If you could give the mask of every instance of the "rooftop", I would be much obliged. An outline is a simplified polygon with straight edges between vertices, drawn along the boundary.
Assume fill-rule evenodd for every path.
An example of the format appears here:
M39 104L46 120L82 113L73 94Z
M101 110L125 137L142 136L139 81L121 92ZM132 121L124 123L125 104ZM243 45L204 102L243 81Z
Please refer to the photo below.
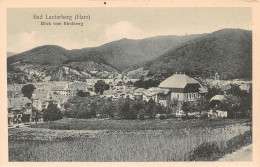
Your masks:
M180 88L184 89L187 84L199 84L199 82L194 79L193 79L188 76L184 74L175 74L173 75L162 82L160 83L159 87L162 88Z

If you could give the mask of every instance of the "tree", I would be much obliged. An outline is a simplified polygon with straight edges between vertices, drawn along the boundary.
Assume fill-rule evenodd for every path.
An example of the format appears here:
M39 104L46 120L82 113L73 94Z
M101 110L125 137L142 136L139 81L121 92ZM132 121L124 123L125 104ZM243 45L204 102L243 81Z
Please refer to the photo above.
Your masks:
M209 102L206 98L202 97L200 98L196 101L196 107L195 107L197 111L204 111L209 109Z
M44 109L43 114L44 114L43 117L44 121L54 121L60 119L62 119L62 115L60 109L57 108L57 105L56 105L52 103L50 103L47 108L48 109Z
M102 114L107 115L111 118L113 119L115 115L116 111L116 107L113 102L111 98L109 98L105 100L105 104L104 102L102 108L103 110Z
M180 102L176 99L171 99L173 100L169 101L169 106L168 104L169 109L167 110L171 110L174 114L175 113L179 110L179 106Z
M229 94L239 97L241 96L241 92L242 93L240 88L239 85L235 84L230 84L231 87L228 91L227 89L227 94Z
M120 114L123 118L128 119L130 119L131 116L129 115L131 115L130 110L131 99L127 96L125 100L124 100L122 105L120 107Z
M95 93L102 95L104 91L105 90L109 90L110 86L107 84L102 80L98 80L95 84L94 86L95 88Z
M90 112L93 117L95 117L98 112L98 106L96 102L91 102L90 105Z
M182 105L182 109L186 114L186 116L188 116L188 112L193 112L195 108L195 106L194 102L190 101L184 101Z
M87 119L92 117L91 113L89 109L89 103L85 101L79 105L78 111L77 118L82 118Z
M218 95L224 94L222 90L220 88L212 87L213 88L209 87L207 88L208 92L205 97L206 97L207 100L210 100L213 96Z
M40 112L38 110L34 109L33 110L33 116L36 123L36 125L38 121L40 116Z
M139 119L143 120L144 118L145 120L145 115L146 111L143 109L142 109L138 111L138 115Z
M227 97L226 95L226 100L222 101L220 104L220 109L228 112L228 118L235 118L237 117L237 113L241 111L241 99L237 97L232 95L228 95Z
M84 97L89 97L90 95L90 93L89 92L85 92L82 90L78 90L77 92L77 96Z
M148 117L149 115L149 118L154 118L155 116L156 103L155 102L153 99L150 99L147 104L147 113L146 113Z
M24 85L21 90L25 98L26 97L29 99L31 99L33 91L36 89L34 85L30 84L26 84L28 85Z

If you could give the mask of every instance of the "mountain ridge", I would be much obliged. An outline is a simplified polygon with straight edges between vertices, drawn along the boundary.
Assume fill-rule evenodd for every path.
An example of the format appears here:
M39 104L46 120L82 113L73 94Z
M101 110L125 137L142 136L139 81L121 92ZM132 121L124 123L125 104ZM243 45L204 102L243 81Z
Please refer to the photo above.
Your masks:
M189 41L181 45L177 48L169 51L158 58L150 61L146 63L144 69L149 71L149 75L153 76L160 71L166 71L168 77L175 72L184 72L192 76L204 74L205 77L213 76L216 72L220 75L222 79L235 78L252 78L252 31L247 30L235 29L224 29L212 33L202 37L197 38L193 41Z
M165 36L158 36L141 39L130 39L124 38L95 47L68 50L62 47L55 45L48 45L40 46L7 58L8 65L19 62L21 64L28 64L46 66L46 65L58 67L65 66L85 72L92 70L115 72L129 71L144 67L143 70L148 71L148 76L155 77L161 75L169 76L176 72L185 72L191 76L198 75L206 77L211 77L217 71L223 79L228 78L252 77L252 31L240 29L222 29L211 33L186 35L182 36L173 35Z

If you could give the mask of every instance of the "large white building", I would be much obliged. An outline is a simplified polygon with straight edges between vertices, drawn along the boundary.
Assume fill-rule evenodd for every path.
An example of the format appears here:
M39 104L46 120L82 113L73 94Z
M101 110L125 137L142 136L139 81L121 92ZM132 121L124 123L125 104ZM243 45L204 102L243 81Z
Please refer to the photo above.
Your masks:
M201 95L206 94L207 92L207 91L199 82L192 78L184 74L175 74L173 75L162 82L160 83L159 88L169 89L171 92L171 99L176 99L180 101L188 100L189 101L193 101L201 97Z

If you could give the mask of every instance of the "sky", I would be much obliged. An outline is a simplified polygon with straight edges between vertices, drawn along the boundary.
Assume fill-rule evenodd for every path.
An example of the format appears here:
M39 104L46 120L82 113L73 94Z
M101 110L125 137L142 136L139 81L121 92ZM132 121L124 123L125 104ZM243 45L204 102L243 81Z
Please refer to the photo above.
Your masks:
M106 43L124 38L133 39L139 39L162 35L179 35L194 34L209 33L226 28L236 28L252 30L252 13L251 8L9 8L7 11L7 51L11 52L20 53L42 45L58 45L67 49L78 49L99 46ZM46 19L46 14L47 17L56 15L70 16L74 17L71 21L66 19ZM75 20L74 15L90 16L90 19ZM83 26L75 25L63 25L64 22L77 22L83 23ZM34 15L43 16L43 19L34 19ZM51 22L52 25L41 25L41 22ZM61 22L62 25L53 25L54 22Z

